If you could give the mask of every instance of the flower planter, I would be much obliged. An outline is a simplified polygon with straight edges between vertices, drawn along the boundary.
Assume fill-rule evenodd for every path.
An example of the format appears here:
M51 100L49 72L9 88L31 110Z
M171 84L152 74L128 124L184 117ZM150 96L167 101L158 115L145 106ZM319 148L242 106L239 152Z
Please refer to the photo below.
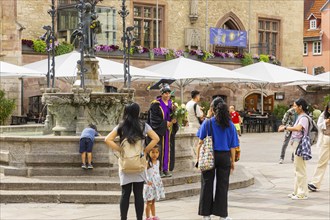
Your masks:
M117 50L115 51L108 52L104 51L99 51L95 52L96 56L101 56L106 57L110 56L121 57L123 56L123 51L119 50Z
M225 57L227 58L217 57L213 57L215 58L210 58L206 61L213 63L230 63L241 64L241 59L237 58L233 58Z
M22 44L22 53L30 53L28 54L32 53L34 54L37 53L33 50L34 49L24 44Z
M148 53L144 53L138 54L140 53L135 53L129 56L132 58L135 59L150 59L149 51Z

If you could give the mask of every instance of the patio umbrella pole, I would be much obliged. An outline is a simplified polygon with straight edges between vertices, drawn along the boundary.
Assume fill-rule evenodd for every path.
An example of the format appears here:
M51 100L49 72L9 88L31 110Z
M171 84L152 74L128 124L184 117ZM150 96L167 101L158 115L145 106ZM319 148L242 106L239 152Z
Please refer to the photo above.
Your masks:
M263 103L263 86L261 86L261 112L262 116L264 112Z
M24 112L24 105L23 107L24 101L24 96L23 98L24 90L23 92L24 88L24 82L23 77L19 78L21 79L21 116L23 116Z

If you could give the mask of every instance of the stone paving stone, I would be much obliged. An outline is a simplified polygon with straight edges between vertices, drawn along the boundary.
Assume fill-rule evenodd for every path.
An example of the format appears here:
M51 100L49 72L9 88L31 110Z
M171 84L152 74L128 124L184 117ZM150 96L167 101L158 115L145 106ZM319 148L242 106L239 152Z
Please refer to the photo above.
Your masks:
M263 134L243 134L242 139L242 156L239 164L247 168L250 173L255 177L255 184L247 188L234 190L229 191L229 215L235 220L263 220L267 219L276 220L329 220L330 216L329 199L330 201L329 172L329 167L321 187L321 191L314 193L310 193L310 199L303 201L294 201L286 197L292 191L294 174L293 171L293 164L289 161L281 165L277 164L283 138L283 133L265 133ZM42 220L55 219L62 220L66 219L87 220L119 220L119 205L112 205L104 204L100 205L64 204L0 204L0 220L21 220L25 219ZM184 198L164 201L156 203L156 211L158 216L163 220L198 220L202 218L197 215L199 196L195 196ZM308 180L310 180L315 168L318 157L318 149L312 148L313 159L307 163L308 176ZM131 203L129 213L129 220L135 219L134 205ZM220 219L214 217L211 219Z

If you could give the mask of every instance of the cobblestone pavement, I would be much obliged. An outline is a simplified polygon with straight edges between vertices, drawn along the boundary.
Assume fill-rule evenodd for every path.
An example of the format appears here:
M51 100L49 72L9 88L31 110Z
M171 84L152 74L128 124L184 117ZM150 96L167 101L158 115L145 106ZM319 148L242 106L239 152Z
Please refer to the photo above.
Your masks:
M288 147L284 164L278 164L279 156L284 133L255 133L251 134L243 134L241 138L242 151L240 164L248 169L255 177L255 184L247 188L229 191L229 215L235 220L256 219L265 220L263 219L281 220L288 219L313 220L322 219L326 220L330 219L329 202L329 169L328 167L320 192L310 193L308 200L298 201L291 200L286 195L292 192L293 184L293 165L290 160L289 151ZM119 220L119 205L111 205L52 204L0 204L0 220L7 220L22 219L41 220L56 219L97 220L101 219L114 220ZM181 199L164 201L156 203L157 215L163 220L193 220L202 219L197 214L199 197L195 196ZM310 180L315 168L318 157L318 148L313 147L313 159L307 163L308 175L308 179ZM131 203L129 214L129 219L134 219L134 207ZM219 219L215 217L211 219Z

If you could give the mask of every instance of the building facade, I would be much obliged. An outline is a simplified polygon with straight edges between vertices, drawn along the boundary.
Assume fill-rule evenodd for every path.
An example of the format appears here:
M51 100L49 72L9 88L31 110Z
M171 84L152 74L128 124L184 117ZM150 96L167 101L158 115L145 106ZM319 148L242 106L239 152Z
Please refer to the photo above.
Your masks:
M276 56L281 62L283 66L292 67L302 67L301 49L302 45L302 39L296 36L302 36L303 30L303 23L301 19L304 9L304 0L292 1L288 0L280 1L248 0L230 1L223 0L213 1L188 0L184 1L168 0L129 0L125 2L130 13L127 18L127 26L133 26L136 39L135 44L150 48L158 46L176 49L184 49L190 47L200 48L208 50L233 50L233 48L223 48L210 45L209 27L248 31L248 47L243 50L249 51L253 54L271 54ZM43 26L50 24L50 16L46 13L49 9L50 0L13 0L16 4L17 12L16 21L24 28L21 35L22 39L34 39L44 34ZM97 10L102 26L102 33L98 37L99 44L114 44L121 45L122 29L122 20L118 13L121 9L121 1L105 0L97 4ZM59 39L67 40L72 32L77 26L77 12L75 8L76 0L56 0L57 14L56 30ZM156 21L158 16L158 26Z
M309 10L306 11L304 21L304 32L303 61L305 69L308 74L316 75L330 70L330 5L329 0L315 0L307 3L311 5L309 6Z
M304 68L302 55L304 23L303 17L304 11L304 0L288 0L276 1L254 0L238 0L234 1L220 0L185 0L181 1L175 0L126 0L126 6L130 13L126 20L127 26L134 26L135 45L140 45L148 48L163 47L175 49L201 49L211 51L249 52L253 54L264 54L276 56L283 66L296 69ZM46 58L45 56L25 54L22 55L21 39L36 39L46 33L42 26L51 24L51 19L47 12L50 8L50 0L0 0L1 12L0 24L1 38L0 50L1 60L19 64L24 64ZM202 91L205 97L211 97L217 95L227 97L228 103L235 105L237 109L243 110L253 98L254 108L260 108L261 92L252 85L239 85L213 84L204 86L191 86L187 87L184 94L185 100L188 100L191 89L197 89ZM98 44L117 45L122 46L121 40L122 36L122 19L118 13L121 9L122 0L104 0L96 5L103 32L97 36ZM78 14L75 8L76 0L55 0L57 12L56 23L57 39L63 41L68 41L72 32L77 28L78 20ZM210 28L220 28L224 29L246 31L247 35L247 44L246 48L212 45L210 43ZM291 103L294 97L300 96L302 91L296 88L288 88L276 86L270 86L264 90L264 104L270 112L277 103ZM136 100L146 105L157 93L146 93L146 84L138 83L132 85L137 89ZM131 60L132 64L139 67L144 67L154 64L156 61L140 60ZM275 92L286 92L286 99L278 101L274 97ZM238 68L238 65L215 64L230 69ZM43 82L30 79L29 83L39 84L41 88L45 86ZM28 111L28 97L24 97L25 102L24 113ZM36 91L26 91L27 94L36 95ZM11 43L17 46L12 48ZM29 88L26 81L25 86Z

